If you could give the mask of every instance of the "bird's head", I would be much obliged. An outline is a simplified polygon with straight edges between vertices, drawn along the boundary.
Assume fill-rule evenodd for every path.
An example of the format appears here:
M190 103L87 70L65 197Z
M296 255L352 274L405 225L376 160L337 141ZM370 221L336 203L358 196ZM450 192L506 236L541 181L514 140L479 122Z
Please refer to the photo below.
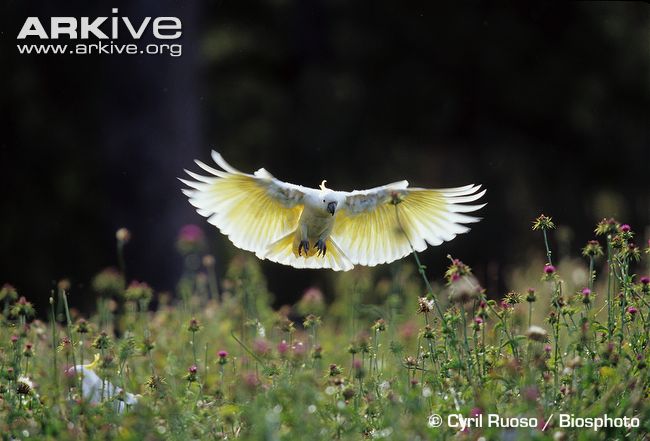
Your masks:
M339 202L334 192L327 188L325 185L327 181L323 180L319 187L320 187L322 196L322 203L325 210L333 216L336 212L337 207Z

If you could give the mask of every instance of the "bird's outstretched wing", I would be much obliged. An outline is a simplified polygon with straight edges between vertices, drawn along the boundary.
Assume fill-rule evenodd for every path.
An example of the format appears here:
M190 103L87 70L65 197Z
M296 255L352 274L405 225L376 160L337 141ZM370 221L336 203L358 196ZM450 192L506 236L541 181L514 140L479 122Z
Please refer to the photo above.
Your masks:
M212 151L212 158L223 170L213 168L197 160L197 165L210 174L205 176L185 170L194 180L180 180L191 189L182 190L199 214L208 218L208 222L219 228L237 247L256 253L259 257L264 258L269 246L297 228L300 215L304 207L303 201L307 192L316 190L280 181L263 169L256 171L253 175L240 172L228 164L219 153Z
M479 191L481 186L471 185L456 188L436 189L408 188L408 181L403 181L363 191L354 191L347 194L344 206L340 208L331 236L337 243L353 264L372 266L393 261L412 253L411 244L416 251L422 251L427 247L427 243L435 246L452 239L458 234L466 232L470 229L463 224L476 222L481 219L463 214L481 209L486 204L474 205L464 204L475 201L484 195L485 190Z

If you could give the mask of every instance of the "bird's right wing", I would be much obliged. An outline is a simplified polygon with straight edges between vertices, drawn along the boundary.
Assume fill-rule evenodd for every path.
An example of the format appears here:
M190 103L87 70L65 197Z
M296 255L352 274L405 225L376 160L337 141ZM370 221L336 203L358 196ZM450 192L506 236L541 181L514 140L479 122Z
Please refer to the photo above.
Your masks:
M316 190L280 181L262 168L252 175L243 173L230 166L219 153L212 151L212 158L223 170L213 168L197 160L197 165L210 174L205 176L185 170L194 180L180 180L190 188L183 191L199 214L208 218L208 222L216 226L239 248L254 252L263 259L270 245L296 229L304 206L303 201L306 194Z

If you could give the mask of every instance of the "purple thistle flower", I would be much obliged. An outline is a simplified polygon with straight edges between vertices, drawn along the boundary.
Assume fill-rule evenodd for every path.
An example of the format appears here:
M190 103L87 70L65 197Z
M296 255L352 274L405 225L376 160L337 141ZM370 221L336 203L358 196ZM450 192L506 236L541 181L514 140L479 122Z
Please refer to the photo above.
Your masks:
M624 224L620 226L620 231L624 233L630 232L631 230L631 229L630 225L626 224Z
M555 273L556 269L553 265L547 264L545 264L544 271L547 275L551 275L551 274Z

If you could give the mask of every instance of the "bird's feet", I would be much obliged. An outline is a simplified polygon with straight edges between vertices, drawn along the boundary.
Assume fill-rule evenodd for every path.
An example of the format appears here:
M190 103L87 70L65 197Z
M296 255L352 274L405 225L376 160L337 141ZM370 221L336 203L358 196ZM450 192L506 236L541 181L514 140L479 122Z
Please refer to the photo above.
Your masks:
M322 256L323 258L326 254L327 249L326 245L326 241L322 239L320 239L316 242L315 247L317 248L318 252L317 251L317 256Z
M310 245L308 240L301 240L299 244L298 251L299 256L303 255L302 254L302 250L304 249L304 250L306 257L310 246Z

